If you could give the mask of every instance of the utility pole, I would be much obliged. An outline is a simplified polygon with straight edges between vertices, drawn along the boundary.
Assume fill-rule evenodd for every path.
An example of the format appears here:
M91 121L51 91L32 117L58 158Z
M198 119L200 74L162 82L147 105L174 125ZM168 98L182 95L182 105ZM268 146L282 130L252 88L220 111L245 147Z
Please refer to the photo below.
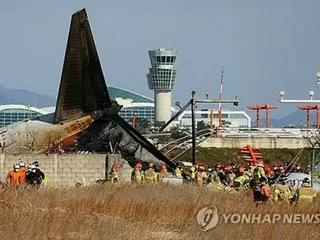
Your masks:
M169 120L162 126L159 128L159 132L161 132L173 121L183 112L190 106L191 106L191 114L192 139L192 161L193 165L195 165L196 157L196 122L195 113L196 103L205 103L209 104L216 103L231 103L236 106L238 106L239 102L239 101L236 95L234 99L227 100L219 99L209 99L209 95L208 91L206 95L206 99L196 99L195 96L195 91L191 91L191 99L182 107L181 107L179 102L176 102L176 106L179 106L180 110Z
M195 91L192 91L191 94L192 98L191 99L191 106L192 124L192 150L193 148L192 155L192 161L193 165L195 165L196 157L196 134L195 117Z
M222 99L223 88L224 78L224 67L222 67L220 81L220 87L219 98L220 102ZM219 101L218 112L219 128L220 131L222 127L222 106L221 102L220 103Z

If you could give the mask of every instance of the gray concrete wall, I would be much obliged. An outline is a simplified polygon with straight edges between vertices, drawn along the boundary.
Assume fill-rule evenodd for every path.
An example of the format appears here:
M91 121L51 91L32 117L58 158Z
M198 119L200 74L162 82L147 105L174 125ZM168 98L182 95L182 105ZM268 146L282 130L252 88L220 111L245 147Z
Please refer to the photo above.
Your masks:
M22 155L16 156L5 154L0 154L0 180L4 181L6 176L10 170L12 170L14 163L18 163L22 160L25 162L32 162L36 160L40 162L40 169L47 175L48 179L48 186L74 186L78 182L84 185L90 185L94 183L97 179L105 179L106 175L106 154L88 154L84 155L80 154L66 154L58 155L60 154L44 155Z
M249 137L247 138L210 138L206 140L199 145L201 147L205 147L228 148L236 148L245 147L246 145L250 145L256 147L260 147L266 149L284 148L293 149L306 148L311 147L308 139L302 138L304 139L292 138L253 138Z

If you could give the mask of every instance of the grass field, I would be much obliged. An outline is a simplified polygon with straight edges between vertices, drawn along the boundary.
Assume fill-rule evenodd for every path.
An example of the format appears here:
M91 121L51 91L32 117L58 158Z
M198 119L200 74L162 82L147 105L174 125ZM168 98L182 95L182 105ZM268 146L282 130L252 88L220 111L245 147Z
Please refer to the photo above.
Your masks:
M225 224L219 221L216 227L206 232L200 231L196 219L197 212L202 208L208 206L216 206L219 213L320 213L320 207L319 203L292 206L282 205L266 205L260 208L255 207L250 192L238 192L234 193L214 192L205 187L198 187L190 185L185 185L181 187L147 184L113 184L115 185L106 184L100 186L79 188L14 190L0 189L0 239L89 239L224 239L320 239L320 224Z

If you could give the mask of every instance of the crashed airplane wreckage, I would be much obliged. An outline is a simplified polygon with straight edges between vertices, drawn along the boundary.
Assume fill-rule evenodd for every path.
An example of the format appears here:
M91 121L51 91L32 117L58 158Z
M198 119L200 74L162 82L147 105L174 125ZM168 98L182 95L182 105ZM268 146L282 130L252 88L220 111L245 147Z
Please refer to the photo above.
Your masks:
M110 145L117 145L117 149L126 156L136 160L153 161L158 167L163 161L169 168L173 169L177 166L167 158L152 144L122 118L118 114L122 107L116 101L111 100L104 77L85 8L72 15L69 33L55 113L37 117L33 119L9 125L0 129L0 140L2 148L2 152L7 153L19 154L28 153L47 153L54 152L57 146L62 146L67 149L78 149L92 151L96 152L109 150Z

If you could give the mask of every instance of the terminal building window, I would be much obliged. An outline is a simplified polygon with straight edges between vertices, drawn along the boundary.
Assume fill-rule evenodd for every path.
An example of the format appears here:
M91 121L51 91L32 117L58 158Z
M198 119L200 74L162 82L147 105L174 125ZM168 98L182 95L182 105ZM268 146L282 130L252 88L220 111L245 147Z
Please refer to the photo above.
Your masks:
M146 106L142 106L144 107L130 107L122 108L119 114L126 121L130 123L131 123L133 115L135 114L138 118L143 118L147 119L150 123L154 123L154 107Z
M9 109L5 109L1 111L0 112L0 127L1 127L17 122L27 119L35 118L36 117L41 115L43 114L38 113L38 112L27 109L16 108L13 108Z

